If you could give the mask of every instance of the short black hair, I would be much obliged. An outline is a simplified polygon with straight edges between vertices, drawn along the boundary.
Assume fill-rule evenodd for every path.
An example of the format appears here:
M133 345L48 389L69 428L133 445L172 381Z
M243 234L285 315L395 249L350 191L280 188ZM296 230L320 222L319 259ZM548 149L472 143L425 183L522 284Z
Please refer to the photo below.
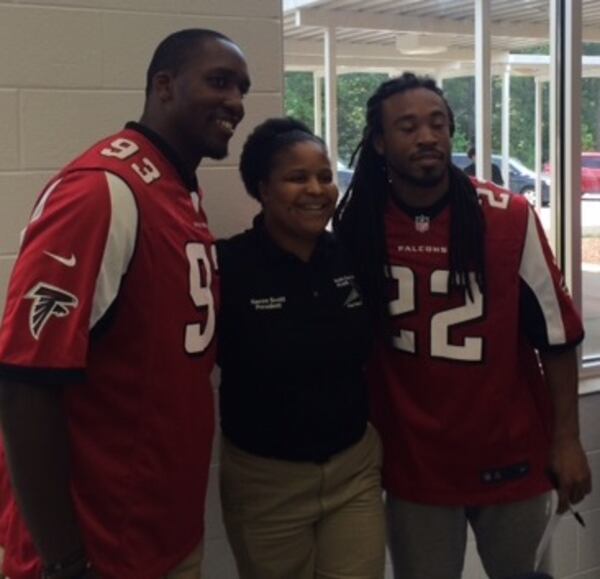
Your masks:
M259 184L267 179L274 165L274 160L277 155L294 145L301 142L310 141L317 143L327 150L324 141L313 133L309 127L302 122L291 117L269 118L257 126L248 137L243 147L239 168L241 176L247 192L252 197L260 201Z
M467 154L467 155L469 158L473 158L475 156L476 150L474 146L472 146L468 149Z
M147 98L150 93L152 88L152 81L154 77L158 72L167 70L173 73L177 73L186 63L190 55L197 44L209 39L217 39L226 41L235 44L230 38L221 33L210 29L192 28L190 29L183 29L169 35L161 41L155 50L146 73L146 84L145 93Z

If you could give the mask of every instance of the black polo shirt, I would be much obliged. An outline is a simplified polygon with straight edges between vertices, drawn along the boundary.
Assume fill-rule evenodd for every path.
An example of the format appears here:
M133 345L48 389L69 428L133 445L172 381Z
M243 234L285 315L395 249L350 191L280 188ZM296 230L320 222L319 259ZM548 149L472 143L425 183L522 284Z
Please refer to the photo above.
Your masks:
M358 441L364 432L368 415L366 385L363 369L371 344L371 326L347 256L331 234L325 233L320 237L312 257L308 263L281 249L270 238L259 215L250 230L218 244L222 296L218 362L222 369L220 395L221 425L226 438L242 449L258 455L286 460L322 462Z

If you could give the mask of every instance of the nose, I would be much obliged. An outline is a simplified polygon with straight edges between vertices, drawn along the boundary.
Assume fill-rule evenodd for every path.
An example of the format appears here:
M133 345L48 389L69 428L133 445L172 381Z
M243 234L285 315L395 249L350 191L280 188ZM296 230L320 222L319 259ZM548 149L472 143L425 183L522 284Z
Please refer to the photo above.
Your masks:
M418 141L421 144L429 144L436 143L438 138L436 132L428 124L424 124L419 127L417 135Z
M231 114L234 114L240 121L244 116L245 112L243 100L244 93L237 87L231 89L228 94L224 104L227 108Z
M310 177L306 182L306 193L313 195L320 195L324 188L323 184L316 175Z

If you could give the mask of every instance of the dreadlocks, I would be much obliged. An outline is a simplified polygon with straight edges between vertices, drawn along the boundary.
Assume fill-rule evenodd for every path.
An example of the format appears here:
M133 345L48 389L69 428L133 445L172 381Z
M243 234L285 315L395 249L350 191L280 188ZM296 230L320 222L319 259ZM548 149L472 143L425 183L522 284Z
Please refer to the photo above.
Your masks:
M334 229L347 245L355 260L355 267L363 288L366 303L380 325L387 317L387 298L385 292L385 272L388 266L384 221L384 214L391 190L388 182L385 160L374 148L374 138L383 133L382 118L382 103L392 95L420 88L431 90L442 98L447 108L450 124L450 136L454 134L454 116L441 91L432 79L408 73L382 83L367 102L366 123L361 141L351 157L351 166L356 161L354 175L334 217ZM449 289L458 288L465 289L472 300L472 281L469 272L474 272L476 285L483 291L485 279L484 262L484 239L485 227L482 210L479 205L475 188L464 173L450 163L449 172L449 190L451 209L450 242L449 254L450 264Z

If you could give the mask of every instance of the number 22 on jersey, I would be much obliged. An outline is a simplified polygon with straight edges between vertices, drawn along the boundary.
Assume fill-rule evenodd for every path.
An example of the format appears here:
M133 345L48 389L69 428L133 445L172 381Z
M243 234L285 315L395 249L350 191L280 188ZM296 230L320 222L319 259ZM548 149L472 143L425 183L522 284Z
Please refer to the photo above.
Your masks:
M466 336L461 344L450 343L451 330L458 325L463 326L482 317L484 309L483 295L474 281L474 274L470 274L471 286L474 300L471 300L465 290L464 304L457 307L451 307L433 314L429 323L429 353L430 357L469 362L481 362L483 353L483 337ZM388 276L397 283L397 297L389 302L389 312L393 320L413 313L423 315L417 308L415 274L410 268L401 266L390 266ZM401 329L392 335L392 344L395 349L412 354L417 352L417 333L412 330ZM434 270L429 277L429 292L434 296L444 296L448 294L449 270Z

